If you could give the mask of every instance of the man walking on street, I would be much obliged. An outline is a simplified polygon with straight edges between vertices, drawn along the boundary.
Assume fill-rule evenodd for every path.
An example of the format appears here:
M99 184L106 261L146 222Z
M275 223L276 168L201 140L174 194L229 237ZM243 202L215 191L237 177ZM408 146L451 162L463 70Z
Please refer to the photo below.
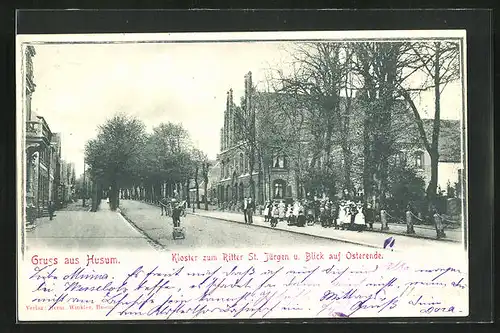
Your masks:
M249 224L252 224L253 222L253 212L255 208L255 205L251 197L248 198L247 207L247 219Z
M53 220L55 210L55 206L53 201L50 201L48 205L48 209L49 217L50 220Z
M243 200L243 212L244 216L245 224L248 223L247 218L248 201L246 197Z

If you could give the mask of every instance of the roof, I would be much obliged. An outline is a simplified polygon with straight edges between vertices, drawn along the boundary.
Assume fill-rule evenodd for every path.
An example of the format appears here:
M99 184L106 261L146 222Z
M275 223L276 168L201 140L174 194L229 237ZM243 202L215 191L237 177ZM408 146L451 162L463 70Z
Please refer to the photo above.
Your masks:
M448 120L440 119L440 130L438 152L439 150L439 162L461 162L461 125L459 120ZM431 137L432 130L434 119L423 119L424 125L428 138Z

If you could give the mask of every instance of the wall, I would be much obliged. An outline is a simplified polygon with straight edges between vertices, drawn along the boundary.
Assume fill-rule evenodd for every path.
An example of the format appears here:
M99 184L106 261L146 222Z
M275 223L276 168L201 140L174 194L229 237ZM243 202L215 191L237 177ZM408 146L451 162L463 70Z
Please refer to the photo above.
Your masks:
M459 181L458 170L463 168L462 163L450 162L440 162L438 168L438 186L440 186L442 190L447 190L448 182L449 180L451 187L455 186L455 183Z

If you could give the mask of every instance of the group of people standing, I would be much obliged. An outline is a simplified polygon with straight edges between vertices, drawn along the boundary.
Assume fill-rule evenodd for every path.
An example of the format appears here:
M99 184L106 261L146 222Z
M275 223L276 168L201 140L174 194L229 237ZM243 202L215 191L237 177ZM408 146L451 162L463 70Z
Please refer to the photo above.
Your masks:
M265 222L270 222L272 227L275 227L279 221L287 221L287 225L295 225L301 227L308 225L313 225L317 222L320 222L322 227L326 228L333 227L337 229L362 231L368 228L373 229L373 223L375 219L375 212L370 205L363 205L360 201L356 203L349 200L342 200L335 202L326 197L325 199L303 200L296 200L292 203L286 205L283 200L275 201L269 201L265 204L264 211L264 216Z

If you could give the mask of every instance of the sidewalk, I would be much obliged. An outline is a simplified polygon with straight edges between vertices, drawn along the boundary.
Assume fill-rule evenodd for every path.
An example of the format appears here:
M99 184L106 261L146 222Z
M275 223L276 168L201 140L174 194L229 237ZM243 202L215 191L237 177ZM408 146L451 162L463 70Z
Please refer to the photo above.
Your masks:
M146 249L150 250L152 246L148 240L136 230L117 212L113 212L109 208L102 206L100 210L96 212L91 212L83 210L57 210L52 221L47 217L39 218L35 220L35 227L27 230L25 235L26 239L25 243L27 250L37 250L47 248L58 248L62 250L74 250L79 249L83 250L94 249Z
M404 242L410 246L421 246L425 243L446 243L457 244L461 242L461 232L447 231L447 238L439 240L435 239L435 230L424 228L419 228L417 235L409 235L405 234L406 226L402 225L389 225L390 231L380 231L380 224L374 224L374 231L357 232L344 230L336 230L333 228L324 228L319 225L301 227L289 226L284 222L279 222L275 229L295 233L306 234L317 237L334 239L345 242L358 244L371 247L383 247L384 240L390 235L398 235L398 238L404 237ZM242 214L227 212L198 210L194 213L190 210L186 211L190 214L240 223L244 223L244 218ZM263 216L254 216L252 224L258 227L271 228L269 222L264 222Z

